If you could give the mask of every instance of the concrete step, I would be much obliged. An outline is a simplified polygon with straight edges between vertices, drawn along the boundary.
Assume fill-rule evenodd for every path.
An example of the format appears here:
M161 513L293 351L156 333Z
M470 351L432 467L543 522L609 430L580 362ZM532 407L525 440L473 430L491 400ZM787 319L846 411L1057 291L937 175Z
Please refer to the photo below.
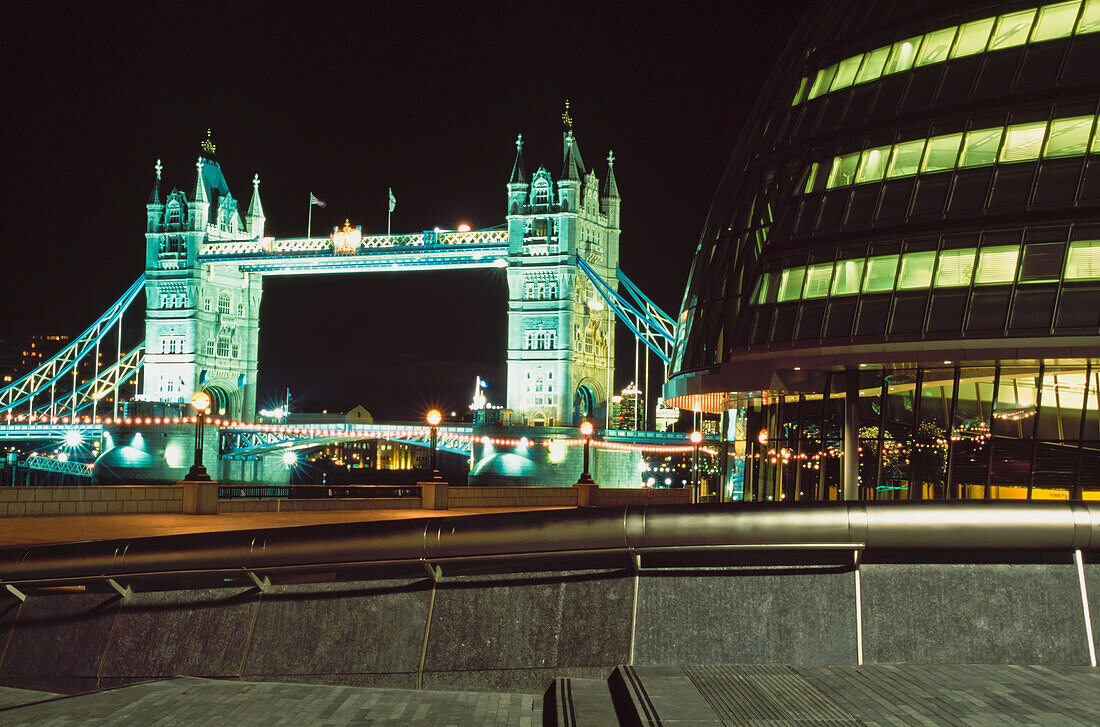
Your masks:
M555 678L545 694L543 701L543 727L617 727L620 723L607 681L595 679Z
M608 679L608 685L620 719L619 724L628 727L724 727L724 723L703 697L684 670L678 666L649 666L638 668L627 666L618 666Z

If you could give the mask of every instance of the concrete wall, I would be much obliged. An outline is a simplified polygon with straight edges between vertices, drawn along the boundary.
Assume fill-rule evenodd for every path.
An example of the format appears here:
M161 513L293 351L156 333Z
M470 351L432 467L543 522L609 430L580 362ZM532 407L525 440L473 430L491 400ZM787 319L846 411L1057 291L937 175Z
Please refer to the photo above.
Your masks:
M855 568L749 566L732 569L644 569L636 580L632 570L605 570L463 575L443 574L437 583L425 578L282 584L263 591L238 587L140 593L122 599L113 592L30 594L22 604L12 596L0 601L0 684L31 689L72 692L179 674L226 678L432 688L541 692L553 676L604 676L611 667L632 661L637 664L722 663L856 664L858 660L857 588L862 598L862 644L865 663L1002 663L1088 665L1088 646L1076 566L1064 564L872 563ZM1085 571L1094 614L1100 589L1100 564L1087 564Z
M46 515L72 515L150 513L178 513L182 511L183 495L181 488L174 486L102 486L53 486L0 488L0 517Z

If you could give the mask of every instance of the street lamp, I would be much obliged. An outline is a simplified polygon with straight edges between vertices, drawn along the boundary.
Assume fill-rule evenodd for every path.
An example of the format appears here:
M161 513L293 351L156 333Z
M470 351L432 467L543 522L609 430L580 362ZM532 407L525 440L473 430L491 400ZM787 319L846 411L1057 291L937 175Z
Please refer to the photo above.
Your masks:
M195 482L210 481L211 479L202 463L203 455L203 432L205 413L211 405L212 401L210 396L207 392L200 390L195 392L191 399L191 405L196 411L196 426L194 462L187 475L185 481Z
M442 415L440 411L436 409L431 409L426 416L427 421L430 426L430 458L429 465L432 473L431 480L434 482L442 482L442 478L437 466L437 450L438 432L437 428L442 419Z
M703 438L702 432L696 430L691 432L690 436L690 440L693 446L692 467L692 498L694 502L698 502L700 498L700 494L698 491L699 480L698 476L700 444Z
M583 471L578 480L577 484L595 484L593 479L589 471L589 465L590 439L593 432L593 424L589 421L584 421L580 426L580 431L584 438L583 461Z

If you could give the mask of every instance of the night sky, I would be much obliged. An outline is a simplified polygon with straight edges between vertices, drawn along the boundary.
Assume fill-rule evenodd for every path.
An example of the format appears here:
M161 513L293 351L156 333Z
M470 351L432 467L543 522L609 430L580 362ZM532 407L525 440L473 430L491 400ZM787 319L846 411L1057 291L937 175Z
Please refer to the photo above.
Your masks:
M76 334L94 320L143 270L145 211L156 159L163 159L166 192L176 185L190 195L199 141L211 127L231 191L246 210L254 173L259 173L269 236L304 236L310 191L329 204L313 213L314 235L350 219L368 234L385 232L387 187L397 196L393 232L501 224L516 134L523 132L528 172L544 164L556 178L561 170L561 120L564 99L571 99L575 133L585 163L604 177L608 149L614 149L622 207L621 268L668 312L677 314L689 265L713 195L745 117L806 3L763 1L675 4L264 3L142 3L120 10L109 4L9 3L0 37L4 97L2 213L0 217L0 335L30 331ZM266 278L261 318L260 406L290 390L296 410L345 410L360 402L383 420L418 418L427 406L465 407L478 374L490 382L489 399L503 404L506 294L503 271L485 271ZM620 330L618 388L633 378L633 344ZM127 333L136 342L144 334L137 306Z

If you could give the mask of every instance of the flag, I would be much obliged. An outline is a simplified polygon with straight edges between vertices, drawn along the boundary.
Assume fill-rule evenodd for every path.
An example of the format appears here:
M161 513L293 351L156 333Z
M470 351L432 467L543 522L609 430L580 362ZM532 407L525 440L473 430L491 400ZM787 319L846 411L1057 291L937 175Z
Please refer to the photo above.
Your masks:
M323 208L326 207L326 203L315 196L310 192L310 204L318 206Z
M389 188L388 209L390 213L395 210L396 200L392 188Z

